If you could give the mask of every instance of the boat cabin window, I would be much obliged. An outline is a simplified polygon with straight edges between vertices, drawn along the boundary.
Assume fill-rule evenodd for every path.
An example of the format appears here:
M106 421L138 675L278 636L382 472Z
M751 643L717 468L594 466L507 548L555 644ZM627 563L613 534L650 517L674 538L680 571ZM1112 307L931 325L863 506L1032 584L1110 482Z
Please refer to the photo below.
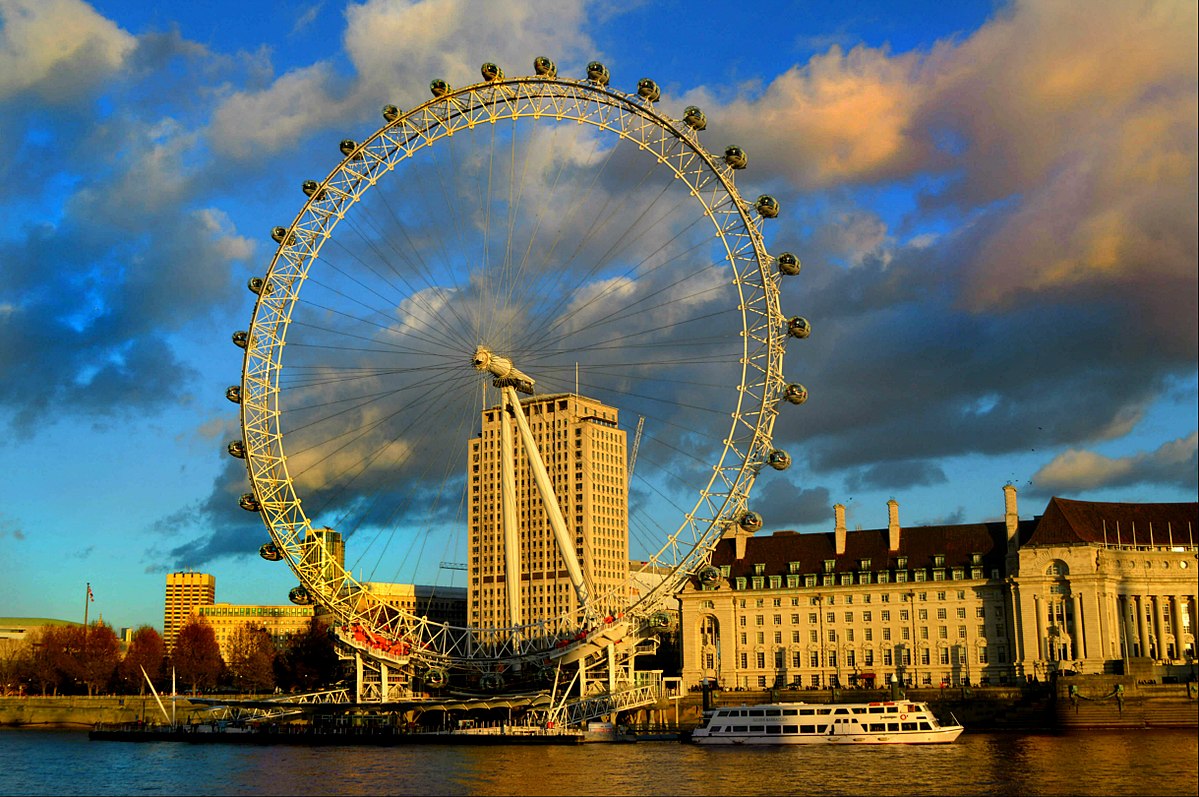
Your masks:
M765 709L765 716L781 716L781 709Z
M789 708L787 709L783 709L783 716L794 716L798 713L797 709Z
M712 726L710 732L713 733L718 733L722 732L722 726Z
M903 731L913 731L917 730L917 722L902 722L901 727Z
M815 709L805 708L799 710L800 715L806 716L815 714Z
M890 732L896 732L900 730L899 723L893 722L888 722L887 725L887 730Z
M879 714L884 712L885 708L881 706L872 706L867 710L871 714Z
M871 723L868 727L870 733L881 733L886 731L886 723Z
M748 731L747 726L731 726L731 731L735 733L744 733Z
M753 717L759 717L763 716L763 711L759 709L760 710L749 710L747 713L748 716Z
M795 725L783 725L783 734L795 734L799 733L799 726Z
M866 713L865 708L860 707L856 707L852 709L852 714L862 714Z
M781 732L781 726L777 725L768 725L764 727L767 734L779 735Z
M921 721L919 725L920 730L925 731L929 731L933 730L932 726L927 722Z

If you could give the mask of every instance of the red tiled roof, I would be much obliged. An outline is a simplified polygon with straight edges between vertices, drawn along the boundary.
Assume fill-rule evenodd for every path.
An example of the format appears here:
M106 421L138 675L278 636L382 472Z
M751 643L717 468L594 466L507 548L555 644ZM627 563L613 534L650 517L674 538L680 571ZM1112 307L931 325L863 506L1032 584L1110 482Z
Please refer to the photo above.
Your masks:
M1187 546L1199 545L1199 503L1128 503L1079 501L1053 497L1031 535L1023 545L1071 545L1097 543L1132 545L1166 545L1172 543Z
M934 567L933 554L945 555L944 567L971 567L972 554L979 553L988 574L992 568L1003 569L1007 546L1005 525L1001 522L901 528L900 547L896 552L889 551L889 530L883 529L846 531L845 554L835 555L835 532L801 534L782 530L768 536L755 536L747 539L744 559L735 562L735 541L730 538L720 540L710 562L717 567L729 565L731 577L752 576L754 564L765 564L764 575L785 575L791 572L789 562L799 561L799 573L823 573L824 560L835 560L834 573L859 571L861 559L870 559L870 570L895 569L897 556L907 556L907 569ZM1031 532L1034 521L1020 521L1019 533L1023 541Z

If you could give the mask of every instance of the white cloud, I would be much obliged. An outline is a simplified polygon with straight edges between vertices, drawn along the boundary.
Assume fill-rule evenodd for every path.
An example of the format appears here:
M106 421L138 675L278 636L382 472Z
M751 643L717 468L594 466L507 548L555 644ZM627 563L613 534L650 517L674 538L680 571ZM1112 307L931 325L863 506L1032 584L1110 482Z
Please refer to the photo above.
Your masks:
M495 61L512 74L530 73L533 55L579 52L589 41L581 29L586 22L582 2L470 3L459 0L375 0L347 7L344 47L354 70L350 75L339 75L330 61L320 61L284 74L264 90L236 92L214 113L213 144L238 157L283 150L304 134L336 124L357 123L389 102L407 109L430 98L428 83L436 77L457 86L481 80L478 69L484 61Z
M122 66L135 44L134 38L79 0L0 0L0 86L0 101L22 91L32 91L46 102L59 103L72 100Z
M1153 482L1173 482L1193 485L1199 433L1192 432L1189 436L1168 442L1152 452L1115 458L1080 449L1072 449L1057 456L1034 475L1033 482L1043 492L1073 492Z

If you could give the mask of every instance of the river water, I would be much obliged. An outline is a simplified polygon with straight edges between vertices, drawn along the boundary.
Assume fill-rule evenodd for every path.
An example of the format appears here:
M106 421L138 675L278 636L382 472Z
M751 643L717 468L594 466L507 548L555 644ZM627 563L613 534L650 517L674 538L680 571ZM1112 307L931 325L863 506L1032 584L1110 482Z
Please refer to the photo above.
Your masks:
M241 795L245 794L624 795L865 795L1196 795L1199 791L1199 736L1193 731L1147 730L1060 735L966 732L955 744L932 746L741 748L712 749L670 741L555 747L328 747L201 745L150 743L91 742L84 731L0 729L0 795Z

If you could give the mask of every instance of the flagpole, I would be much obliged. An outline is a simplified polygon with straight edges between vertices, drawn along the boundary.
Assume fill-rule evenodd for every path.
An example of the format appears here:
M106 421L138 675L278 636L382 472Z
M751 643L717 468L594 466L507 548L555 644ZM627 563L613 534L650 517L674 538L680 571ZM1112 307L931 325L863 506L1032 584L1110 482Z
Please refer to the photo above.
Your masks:
M88 625L88 613L90 598L91 597L90 582L88 582L85 594L85 603L84 624L85 631Z

